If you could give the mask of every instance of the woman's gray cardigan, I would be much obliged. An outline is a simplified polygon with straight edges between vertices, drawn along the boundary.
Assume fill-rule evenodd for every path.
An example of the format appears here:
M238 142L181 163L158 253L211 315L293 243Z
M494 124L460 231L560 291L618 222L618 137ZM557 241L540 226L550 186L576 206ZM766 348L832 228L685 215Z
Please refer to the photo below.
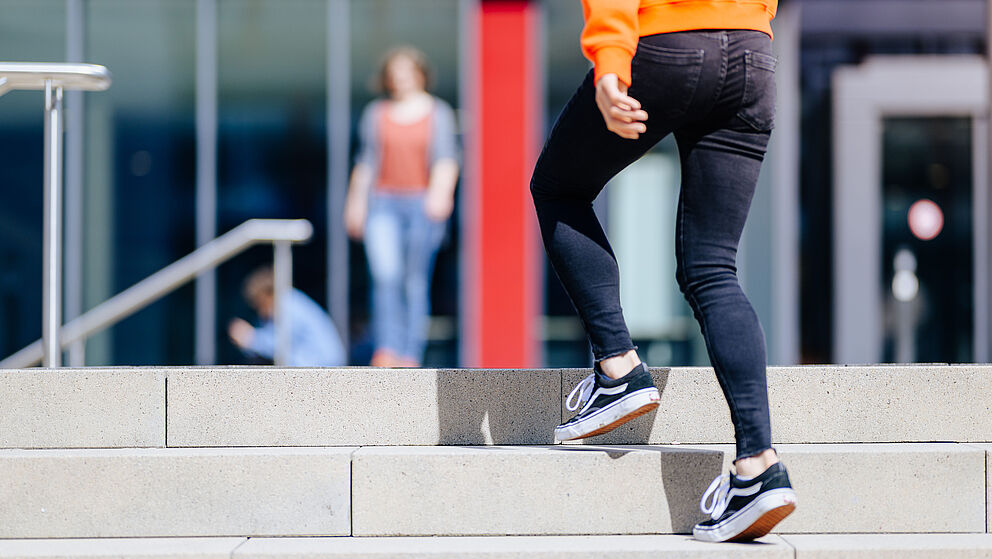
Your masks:
M441 159L452 159L457 161L456 133L454 112L449 104L443 100L435 96L432 118L431 141L425 154L431 166ZM378 177L381 154L381 146L379 140L379 119L382 111L386 106L386 102L382 100L377 100L368 104L364 110L359 125L359 135L360 147L357 163L366 165L371 171L371 177Z

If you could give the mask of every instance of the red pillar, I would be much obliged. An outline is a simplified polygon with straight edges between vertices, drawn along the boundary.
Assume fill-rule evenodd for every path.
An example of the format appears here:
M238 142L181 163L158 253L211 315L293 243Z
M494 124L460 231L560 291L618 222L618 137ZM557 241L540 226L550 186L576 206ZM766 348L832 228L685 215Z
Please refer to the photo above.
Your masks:
M465 236L463 287L465 294L463 365L474 367L532 367L540 365L540 342L537 329L541 309L542 259L538 229L529 190L529 180L540 147L539 130L543 130L540 66L541 54L538 44L539 6L528 0L481 0L466 23L473 43L465 68L466 102L472 121L466 139L467 171L462 223Z

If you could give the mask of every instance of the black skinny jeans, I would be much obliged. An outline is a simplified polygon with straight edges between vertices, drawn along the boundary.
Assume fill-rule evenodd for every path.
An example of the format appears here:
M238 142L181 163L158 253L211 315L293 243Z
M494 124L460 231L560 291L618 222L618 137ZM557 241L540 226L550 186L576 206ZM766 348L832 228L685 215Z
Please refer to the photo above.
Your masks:
M607 130L595 102L595 88L591 71L557 119L533 173L531 188L547 253L584 325L597 361L634 349L622 313L619 295L619 269L612 249L591 204L609 180L670 133L676 134L682 173L676 231L677 280L700 325L710 359L730 407L737 443L737 458L753 456L771 447L764 336L756 314L738 283L736 255L774 119L774 60L768 35L752 30L678 32L642 37L632 63L632 85L629 92L648 111L647 130L638 140L624 139Z

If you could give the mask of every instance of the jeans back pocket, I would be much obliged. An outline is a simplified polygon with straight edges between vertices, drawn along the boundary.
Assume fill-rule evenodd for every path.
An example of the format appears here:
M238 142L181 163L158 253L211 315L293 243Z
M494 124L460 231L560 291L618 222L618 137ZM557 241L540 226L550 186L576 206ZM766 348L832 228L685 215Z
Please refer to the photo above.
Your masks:
M776 91L774 75L778 60L772 55L756 51L746 50L744 55L745 85L741 107L737 115L742 120L758 131L771 131L774 127L776 95Z
M675 119L685 114L697 90L704 58L704 49L667 48L641 41L632 62L632 80L631 95L642 102L644 107L652 118Z

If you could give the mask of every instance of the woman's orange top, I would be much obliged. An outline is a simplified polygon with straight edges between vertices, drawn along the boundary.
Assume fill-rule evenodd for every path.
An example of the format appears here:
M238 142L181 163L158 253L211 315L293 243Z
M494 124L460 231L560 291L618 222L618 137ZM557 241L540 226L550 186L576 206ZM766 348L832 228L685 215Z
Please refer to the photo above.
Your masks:
M379 139L381 147L381 159L377 184L379 188L394 191L416 192L428 189L430 180L430 164L428 155L431 142L431 113L412 123L398 123L391 119L387 108L381 111L379 126Z
M631 84L631 61L636 50L639 37L661 33L707 29L744 29L760 31L772 35L770 21L774 18L778 0L583 0L584 12L586 23L581 40L583 52L595 65L595 77L597 81L603 74L614 73L627 85Z

